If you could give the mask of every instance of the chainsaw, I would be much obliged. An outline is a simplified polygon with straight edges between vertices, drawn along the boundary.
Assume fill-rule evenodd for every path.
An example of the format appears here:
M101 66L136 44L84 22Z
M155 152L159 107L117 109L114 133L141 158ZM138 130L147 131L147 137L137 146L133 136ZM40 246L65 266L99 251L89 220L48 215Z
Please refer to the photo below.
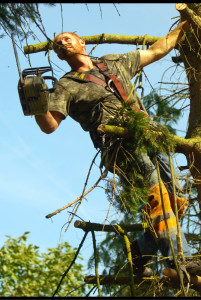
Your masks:
M49 112L48 111L49 93L51 93L55 90L57 83L57 79L52 76L42 76L44 73L52 71L52 67L41 67L31 68L25 69L21 72L19 61L15 44L13 36L11 36L17 65L18 71L20 78L18 84L18 92L23 112L25 116L38 115ZM48 88L47 84L46 84L45 80L52 80L52 88Z

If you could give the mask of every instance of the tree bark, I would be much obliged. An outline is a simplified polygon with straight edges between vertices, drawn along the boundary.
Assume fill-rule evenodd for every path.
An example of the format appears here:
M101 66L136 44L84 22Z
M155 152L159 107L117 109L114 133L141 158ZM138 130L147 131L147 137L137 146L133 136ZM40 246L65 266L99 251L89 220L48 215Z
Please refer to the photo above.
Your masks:
M141 277L135 276L135 283L141 285L141 284L150 286L151 282L152 284L154 279L159 281L161 285L169 286L171 288L177 288L181 285L178 279L177 273L175 270L167 268L163 272L165 276L166 277L155 277L157 276L151 277ZM129 284L129 277L124 277L118 276L120 277L105 275L101 275L99 276L100 280L100 284L103 285L120 285ZM190 284L192 285L189 287L199 292L201 292L201 277L197 276L190 276ZM96 277L94 276L86 276L84 279L85 283L90 284L96 284Z
M117 276L104 275L100 275L100 284L103 285L114 285L112 284L118 285L122 285L127 284L129 285L130 278L128 277L124 277L120 276L116 277ZM142 282L143 280L143 283L149 284L153 281L154 277L148 277L144 278L135 276L135 283L138 284ZM85 283L90 284L96 284L96 277L94 276L86 276L84 279ZM157 277L158 279L160 278L158 277Z
M197 180L196 185L198 193L198 199L201 211L201 186L200 182L201 178L201 113L201 47L200 39L201 35L201 3L177 3L176 8L180 13L181 17L181 21L187 20L191 23L192 27L190 31L186 33L186 38L181 41L180 45L179 50L185 69L189 85L190 105L190 110L188 123L188 127L186 135L186 139L191 142L191 146L188 151L184 151L191 173L194 179ZM201 218L201 212L200 215Z
M179 280L178 275L175 269L167 268L163 270L163 274L166 278L167 276L173 284L179 284ZM190 284L192 285L189 287L201 293L201 277L199 276L193 276L189 274L190 278Z
M177 3L175 7L180 12L182 19L184 19L188 21L193 27L197 29L197 28L201 28L201 18L197 15L196 15L192 9L190 9L186 3Z

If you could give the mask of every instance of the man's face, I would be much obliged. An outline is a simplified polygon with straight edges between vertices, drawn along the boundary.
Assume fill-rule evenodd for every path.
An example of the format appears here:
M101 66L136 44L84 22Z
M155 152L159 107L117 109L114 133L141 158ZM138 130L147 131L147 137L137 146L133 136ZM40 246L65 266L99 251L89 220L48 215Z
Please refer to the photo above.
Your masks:
M64 60L78 53L84 53L85 48L85 44L83 40L78 38L77 37L72 35L69 33L61 33L55 37L54 42L55 42L53 48L57 55L61 60Z

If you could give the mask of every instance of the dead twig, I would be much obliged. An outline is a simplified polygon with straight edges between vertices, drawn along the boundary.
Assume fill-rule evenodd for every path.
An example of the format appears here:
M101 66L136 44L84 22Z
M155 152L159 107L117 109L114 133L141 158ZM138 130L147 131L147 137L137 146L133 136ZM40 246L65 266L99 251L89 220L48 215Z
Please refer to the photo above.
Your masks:
M65 277L71 268L75 261L77 257L84 242L88 233L89 232L85 232L84 236L77 250L74 258L70 265L67 269L62 276L62 277L52 297L54 297L57 293Z

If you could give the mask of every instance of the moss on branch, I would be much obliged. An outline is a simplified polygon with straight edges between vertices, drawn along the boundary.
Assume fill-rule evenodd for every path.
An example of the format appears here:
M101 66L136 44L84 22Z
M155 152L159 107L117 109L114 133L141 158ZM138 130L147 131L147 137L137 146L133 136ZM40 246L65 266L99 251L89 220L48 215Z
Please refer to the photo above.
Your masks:
M81 221L75 221L74 226L74 227L79 228L85 231L91 231L91 230L95 231L114 232L118 232L122 234L123 234L126 232L132 232L146 229L148 227L147 223L134 224L122 225L105 225L97 223L93 223Z
M144 36L140 36L138 35L134 36L110 34L103 34L105 33L97 35L91 36L82 36L81 38L85 41L86 45L91 44L109 44L113 43L124 44L138 45L142 45L144 41ZM52 50L53 43L52 42L54 41L47 41L41 43L30 45L24 47L24 53L27 54L36 53L49 50ZM160 37L156 37L146 36L146 45L151 45L161 38Z
M195 138L191 138L187 139L171 134L170 134L173 139L175 142L176 146L175 151L176 149L176 152L185 154L193 152L195 152L195 151L201 154L201 138L199 137ZM101 124L98 128L98 132L104 133L108 135L120 137L127 138L131 137L133 133L126 128L121 127L117 126L109 125L105 125ZM160 135L160 132L157 132L158 135Z

